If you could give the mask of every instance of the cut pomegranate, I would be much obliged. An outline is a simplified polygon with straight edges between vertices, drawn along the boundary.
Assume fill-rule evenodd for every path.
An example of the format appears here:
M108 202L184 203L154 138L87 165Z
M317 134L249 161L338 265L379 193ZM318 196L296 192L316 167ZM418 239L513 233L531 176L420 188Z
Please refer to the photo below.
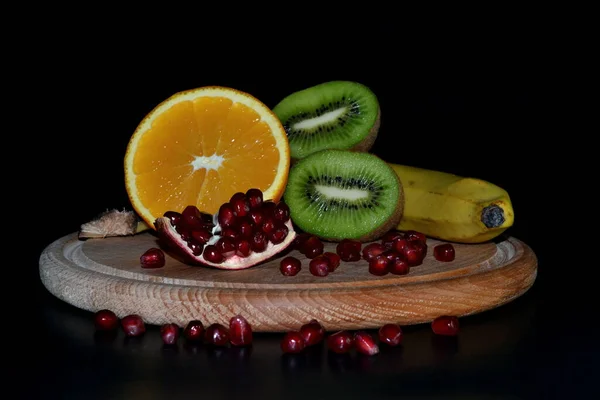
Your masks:
M301 268L301 261L296 258L291 256L288 256L283 258L280 262L280 272L285 276L295 276L300 272Z
M354 336L350 332L345 330L343 330L330 334L327 338L327 348L331 351L340 354L346 353L350 351L354 346Z
M379 341L386 344L390 346L397 346L402 343L403 337L403 332L401 328L398 324L389 323L380 327L378 333Z
M432 330L435 334L449 336L454 336L458 334L459 330L459 324L458 317L445 315L436 318L432 321L431 326Z
M340 257L342 261L351 262L360 260L362 255L361 253L362 243L356 240L348 239L344 239L336 245L336 252Z
M159 237L166 247L176 253L181 261L191 265L200 265L223 269L235 270L244 269L259 264L286 249L294 240L296 236L287 205L262 200L262 193L257 189L250 189L245 193L239 192L234 194L229 202L223 204L216 215L212 216L200 211L193 205L187 206L181 214L176 211L168 211L154 222Z
M143 320L139 315L135 314L131 314L126 316L121 319L121 326L126 336L133 337L139 336L145 333L146 329L145 324Z
M312 319L307 323L301 326L300 333L304 339L306 346L311 346L315 345L319 343L324 339L325 335L325 329L316 319Z
M166 345L175 345L180 335L180 330L179 326L173 323L168 323L162 325L160 329L160 333L162 341Z
M199 320L190 320L184 329L183 334L186 339L190 341L198 342L203 340L204 334L204 327L203 323Z
M449 243L441 244L434 247L434 251L433 251L435 259L439 261L445 262L449 262L455 260L455 250L453 245Z
M234 346L247 346L252 344L253 338L253 334L251 326L247 320L241 315L236 315L230 319L229 324L229 337L230 343Z
M312 259L309 263L309 270L311 274L315 276L322 277L327 276L331 267L330 266L329 258L321 254Z
M106 309L102 309L95 313L94 317L95 329L103 331L108 331L115 330L119 324L119 320L117 316L113 311Z
M147 250L141 255L140 259L141 267L149 269L158 268L164 267L165 263L165 254L161 249L153 247Z
M228 345L230 341L229 338L229 332L227 328L223 325L219 323L213 323L208 326L205 331L205 343L213 346L217 346L222 347Z
M302 352L306 346L305 341L302 335L297 331L287 331L284 335L280 343L280 347L284 353L289 353L294 354Z
M354 333L354 346L358 352L367 355L374 355L379 353L379 348L375 340L372 335L365 331L359 330Z

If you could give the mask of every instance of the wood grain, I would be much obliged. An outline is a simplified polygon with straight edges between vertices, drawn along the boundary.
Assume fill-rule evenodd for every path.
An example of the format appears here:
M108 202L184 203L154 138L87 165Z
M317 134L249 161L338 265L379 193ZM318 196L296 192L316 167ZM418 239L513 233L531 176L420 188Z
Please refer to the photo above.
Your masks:
M105 308L113 310L120 317L133 313L138 314L149 324L176 323L183 327L192 319L198 319L207 325L214 322L226 324L233 315L240 314L246 317L255 331L281 332L293 329L314 318L320 321L328 331L343 329L376 328L391 321L404 325L425 323L442 314L462 316L482 312L502 305L522 295L533 285L537 275L537 257L528 245L513 237L482 244L455 244L456 260L446 263L433 259L433 247L443 241L428 239L428 253L422 265L412 268L408 275L379 277L369 274L365 260L342 264L335 272L326 277L314 277L308 270L308 260L294 249L261 265L238 271L225 271L211 268L189 266L168 255L165 267L158 269L141 269L139 258L148 248L157 246L155 235L147 232L132 236L82 240L74 233L58 239L45 248L40 257L39 268L41 281L50 293L73 306L93 312ZM294 277L283 276L279 271L279 260L286 255L293 255L302 260L302 271ZM335 243L326 243L325 250L335 251Z

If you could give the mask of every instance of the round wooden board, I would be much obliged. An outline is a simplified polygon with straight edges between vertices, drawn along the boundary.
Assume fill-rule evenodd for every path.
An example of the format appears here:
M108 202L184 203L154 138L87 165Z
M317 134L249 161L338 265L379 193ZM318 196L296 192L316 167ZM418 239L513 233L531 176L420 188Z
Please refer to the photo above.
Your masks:
M73 306L93 312L102 309L111 309L120 317L130 314L138 314L149 324L176 323L183 327L192 319L199 319L206 325L217 322L227 325L230 318L237 314L244 315L256 332L282 332L294 329L314 318L320 321L328 331L344 329L377 328L386 323L392 322L407 325L429 322L439 315L465 316L494 308L511 301L525 293L533 284L537 275L537 257L528 245L513 237L482 244L455 244L456 260L444 263L433 259L433 247L442 241L428 239L428 252L423 264L412 268L408 276L387 275L382 277L371 275L365 261L343 262L338 269L326 277L314 277L308 270L308 260L294 249L261 265L244 270L230 271L186 265L167 255L166 266L159 269L143 269L140 265L140 255L149 248L157 246L156 237L150 232L131 236L81 240L73 233L57 240L45 248L40 257L39 267L41 280L50 293ZM302 269L298 275L286 278L279 271L279 260L285 255L297 256L302 262ZM335 244L326 242L325 251L335 251Z

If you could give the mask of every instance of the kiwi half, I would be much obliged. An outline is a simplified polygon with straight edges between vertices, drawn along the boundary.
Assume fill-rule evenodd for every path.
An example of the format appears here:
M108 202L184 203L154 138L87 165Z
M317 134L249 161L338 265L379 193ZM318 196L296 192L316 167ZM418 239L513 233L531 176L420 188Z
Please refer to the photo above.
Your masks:
M379 130L381 113L377 96L366 86L357 82L347 81L331 81L307 88L293 93L281 100L273 109L286 131L290 146L290 155L293 162L317 151L325 149L347 149L361 151L368 151L373 146Z
M380 158L372 153L347 150L329 149L316 152L300 160L291 167L285 192L284 199L290 210L291 219L300 230L315 235L324 240L338 242L345 238L358 240L364 242L375 240L398 225L404 210L404 192L402 184L394 170Z

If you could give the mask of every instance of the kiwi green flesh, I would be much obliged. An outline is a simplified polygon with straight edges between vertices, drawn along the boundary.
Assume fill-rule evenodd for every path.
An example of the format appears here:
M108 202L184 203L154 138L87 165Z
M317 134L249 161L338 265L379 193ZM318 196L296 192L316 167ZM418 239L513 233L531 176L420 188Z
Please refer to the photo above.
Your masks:
M329 149L359 149L363 151L370 149L377 134L380 118L380 110L378 100L374 93L366 86L356 82L346 81L332 81L313 86L309 88L295 92L286 97L272 109L282 123L286 131L290 145L291 158L299 159L320 150Z
M290 209L291 219L300 230L313 234L324 240L338 242L346 238L365 242L378 239L386 232L396 227L402 217L404 206L404 194L402 185L397 175L382 159L372 153L333 149L329 149L316 152L298 161L291 167L284 198Z

